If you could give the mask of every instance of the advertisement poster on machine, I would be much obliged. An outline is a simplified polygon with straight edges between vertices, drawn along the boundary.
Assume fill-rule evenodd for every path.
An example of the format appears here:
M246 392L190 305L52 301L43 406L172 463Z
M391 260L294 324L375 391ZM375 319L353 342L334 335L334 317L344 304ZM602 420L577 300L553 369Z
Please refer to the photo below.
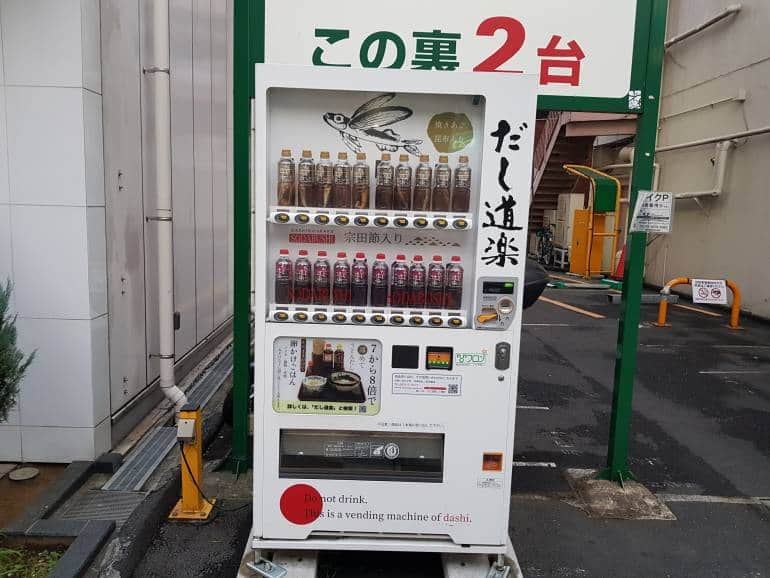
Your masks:
M393 0L368 17L363 17L361 4L352 0L330 0L323 2L301 0L293 3L267 2L266 63L329 67L382 68L452 72L457 70L514 74L525 73L538 75L541 95L616 98L630 96L630 68L627 64L632 61L637 0L540 0L536 2L511 2L507 0L491 0L454 6L435 1L414 2Z

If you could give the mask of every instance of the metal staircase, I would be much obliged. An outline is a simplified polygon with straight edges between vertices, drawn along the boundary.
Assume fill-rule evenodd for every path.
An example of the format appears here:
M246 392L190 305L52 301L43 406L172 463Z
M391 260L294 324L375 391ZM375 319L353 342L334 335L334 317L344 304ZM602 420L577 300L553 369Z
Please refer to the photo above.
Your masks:
M548 210L556 209L559 195L564 193L579 192L587 192L586 183L562 169L565 164L591 165L594 143L596 136L635 134L635 115L587 113L576 113L552 111L538 118L536 126L533 160L533 178L530 209L529 230L534 231L542 227L544 213Z

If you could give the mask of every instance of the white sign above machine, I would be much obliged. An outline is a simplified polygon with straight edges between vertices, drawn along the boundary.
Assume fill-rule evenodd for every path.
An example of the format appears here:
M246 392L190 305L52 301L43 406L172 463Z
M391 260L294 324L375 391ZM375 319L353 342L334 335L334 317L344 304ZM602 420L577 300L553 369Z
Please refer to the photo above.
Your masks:
M271 0L266 3L265 62L275 64L452 71L461 70L479 72L526 73L539 75L539 95L605 98L631 98L630 87L638 0L543 0L524 2L497 0L453 5L433 0L419 2L395 0L369 8L354 0L301 0L294 2Z

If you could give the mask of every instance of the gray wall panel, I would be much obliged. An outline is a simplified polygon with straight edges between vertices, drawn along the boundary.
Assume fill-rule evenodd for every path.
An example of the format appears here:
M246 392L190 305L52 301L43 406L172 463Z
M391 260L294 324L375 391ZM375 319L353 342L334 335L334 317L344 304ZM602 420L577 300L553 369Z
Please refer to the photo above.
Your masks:
M173 208L174 212L174 260L175 306L181 317L180 329L176 333L176 355L180 357L192 349L197 342L195 196L193 124L193 0L170 0L171 92L172 164Z
M101 48L103 61L110 63L102 70L104 152L108 285L110 381L110 409L113 414L147 385L146 365L145 324L144 218L141 149L139 23L139 0L101 0Z
M213 328L213 298L214 288L212 211L213 207L212 189L213 183L212 156L212 97L211 58L211 7L210 0L193 0L194 23L193 28L193 58L194 134L196 228L196 276L197 298L197 335L200 340L210 333Z

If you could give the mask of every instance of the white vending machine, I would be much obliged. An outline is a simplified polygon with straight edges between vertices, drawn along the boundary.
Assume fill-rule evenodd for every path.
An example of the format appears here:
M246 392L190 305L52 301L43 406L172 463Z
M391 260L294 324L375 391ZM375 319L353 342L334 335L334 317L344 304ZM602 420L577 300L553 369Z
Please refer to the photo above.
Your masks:
M507 542L522 301L535 120L537 80L529 75L404 71L257 65L253 157L254 468L253 548L258 549L328 549L397 550L495 554L505 552Z

